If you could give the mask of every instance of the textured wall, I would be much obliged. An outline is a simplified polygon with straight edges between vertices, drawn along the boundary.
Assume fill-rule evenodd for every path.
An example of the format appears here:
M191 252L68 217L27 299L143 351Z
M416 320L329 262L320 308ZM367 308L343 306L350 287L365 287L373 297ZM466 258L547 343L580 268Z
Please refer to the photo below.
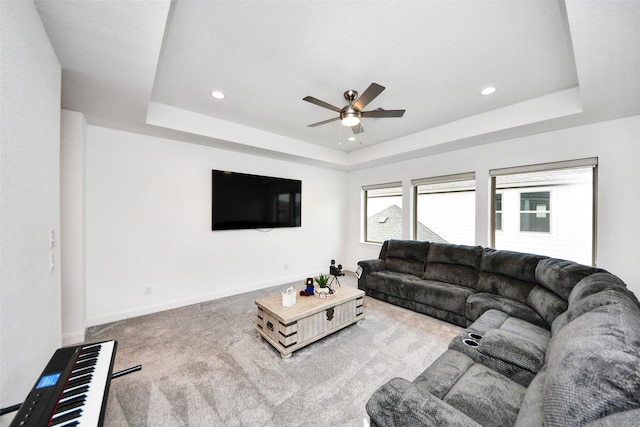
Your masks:
M60 91L61 69L32 1L0 1L0 109L0 384L0 406L7 406L22 401L56 348L61 346L60 271L59 149L60 121ZM50 231L54 232L56 240L54 247L50 247ZM5 425L12 416L4 416L0 425ZM49 270L51 257L53 257L53 271Z

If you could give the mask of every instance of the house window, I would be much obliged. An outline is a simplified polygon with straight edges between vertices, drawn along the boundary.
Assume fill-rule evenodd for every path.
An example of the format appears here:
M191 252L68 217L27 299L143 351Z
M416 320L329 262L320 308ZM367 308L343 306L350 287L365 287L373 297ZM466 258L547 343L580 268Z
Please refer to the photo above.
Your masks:
M520 231L525 232L550 232L550 191L542 192L526 192L520 193Z
M364 237L365 242L380 243L390 239L403 239L402 186L400 182L393 183L368 186L363 187L364 197Z
M414 218L414 228L413 237L417 240L425 240L435 242L442 242L473 245L475 241L475 173L459 174L413 180L415 213Z
M495 230L498 231L502 230L502 194L500 193L496 193L495 196Z
M577 160L510 168L491 170L493 194L495 202L492 207L494 220L490 245L495 248L540 254L558 258L567 259L588 265L595 265L596 259L595 245L596 235L596 222L597 158Z

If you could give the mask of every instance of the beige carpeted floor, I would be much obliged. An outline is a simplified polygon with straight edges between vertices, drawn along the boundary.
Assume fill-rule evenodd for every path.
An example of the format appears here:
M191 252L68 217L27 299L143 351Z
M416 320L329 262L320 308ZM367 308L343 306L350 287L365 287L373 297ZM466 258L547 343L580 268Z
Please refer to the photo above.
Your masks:
M86 341L117 340L118 346L114 372L140 364L143 370L112 380L104 426L362 426L366 415L365 404L373 392L390 378L398 376L412 380L445 350L450 340L459 333L460 328L368 297L364 300L365 319L294 353L290 359L285 359L255 332L256 312L255 300L285 290L289 284L89 328ZM342 286L356 287L356 278L351 272L341 279Z

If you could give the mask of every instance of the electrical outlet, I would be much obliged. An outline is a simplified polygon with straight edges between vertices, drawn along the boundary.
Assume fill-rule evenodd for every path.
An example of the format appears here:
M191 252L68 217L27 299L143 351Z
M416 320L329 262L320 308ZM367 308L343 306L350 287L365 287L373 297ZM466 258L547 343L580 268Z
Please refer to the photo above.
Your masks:
M51 229L49 232L49 248L54 248L55 246L55 230Z
M152 293L152 287L150 286L146 286L144 289L145 295L151 295Z
M284 270L288 270L288 266L289 268L288 264L285 264L284 266Z

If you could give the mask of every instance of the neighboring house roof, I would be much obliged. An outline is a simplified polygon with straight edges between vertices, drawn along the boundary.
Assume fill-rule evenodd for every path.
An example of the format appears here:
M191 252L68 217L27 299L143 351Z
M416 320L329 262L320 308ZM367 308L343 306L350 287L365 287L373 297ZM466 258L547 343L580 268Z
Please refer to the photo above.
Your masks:
M395 204L367 218L367 241L382 242L389 239L403 239L402 230L402 209ZM417 240L447 243L442 237L418 221L417 228Z

